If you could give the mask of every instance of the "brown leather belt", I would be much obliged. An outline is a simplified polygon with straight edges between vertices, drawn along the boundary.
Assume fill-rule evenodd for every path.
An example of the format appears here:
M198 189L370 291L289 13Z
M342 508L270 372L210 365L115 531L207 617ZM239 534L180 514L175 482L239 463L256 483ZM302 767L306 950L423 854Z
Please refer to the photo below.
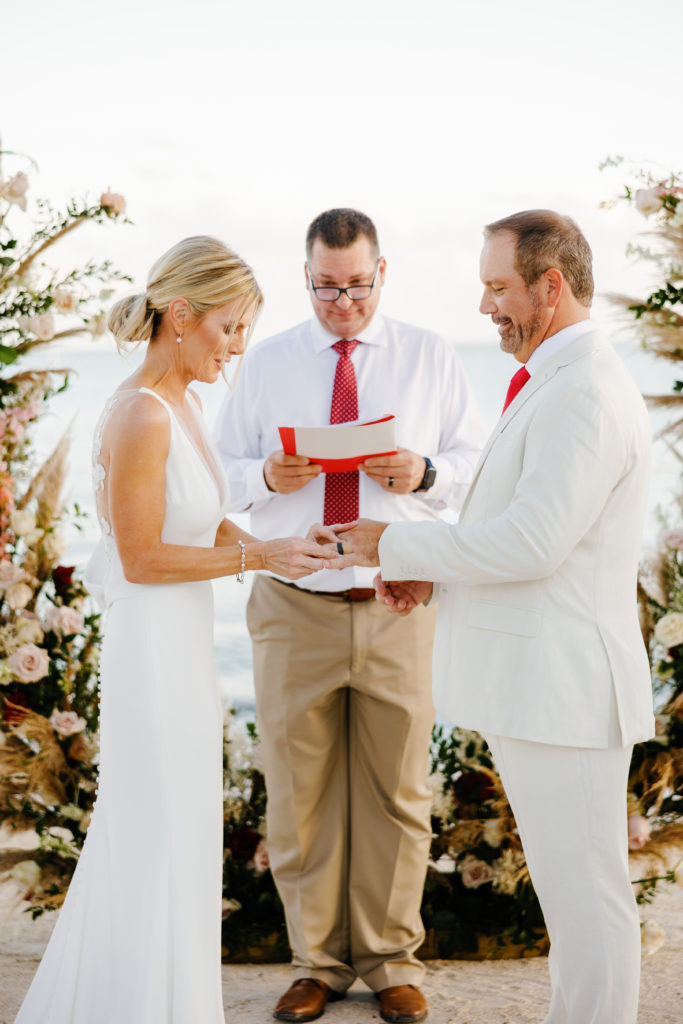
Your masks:
M352 588L345 590L333 592L308 590L307 588L298 587L293 583L271 577L275 583L276 582L294 589L302 593L317 596L331 597L343 600L349 602L360 602L369 600L375 598L375 592L374 588Z

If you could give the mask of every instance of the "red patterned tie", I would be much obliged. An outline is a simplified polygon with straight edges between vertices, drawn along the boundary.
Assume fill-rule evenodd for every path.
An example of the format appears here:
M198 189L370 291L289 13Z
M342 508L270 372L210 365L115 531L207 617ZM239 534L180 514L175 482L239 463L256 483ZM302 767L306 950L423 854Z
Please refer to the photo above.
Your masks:
M339 354L334 381L330 418L330 424L347 422L358 418L358 404L357 385L354 367L350 357L352 352L360 342L356 340L341 339L332 346ZM327 473L325 481L324 520L325 525L353 521L359 517L359 471L342 473Z
M509 405L530 379L530 375L525 366L522 366L514 375L510 382L502 412L504 413Z

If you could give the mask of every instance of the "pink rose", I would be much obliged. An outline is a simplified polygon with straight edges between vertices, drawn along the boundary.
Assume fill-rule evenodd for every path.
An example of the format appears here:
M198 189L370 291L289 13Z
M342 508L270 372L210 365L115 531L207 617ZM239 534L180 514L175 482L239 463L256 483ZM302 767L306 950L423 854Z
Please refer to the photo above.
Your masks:
M14 564L5 558L0 561L0 589L5 588L24 579L25 574L22 568Z
M28 322L28 329L42 341L49 341L54 337L55 331L55 324L53 315L50 313L45 313L32 318Z
M267 849L263 840L261 840L258 845L255 851L250 865L258 876L269 869L270 865L269 856Z
M468 854L457 863L457 871L461 874L463 885L468 888L476 888L483 884L491 881L493 877L491 866L487 863L475 857L471 854Z
M82 632L84 625L84 616L69 606L57 606L51 605L47 610L45 616L45 624L47 629L62 633L68 635Z
M126 204L124 197L119 194L107 191L100 196L100 204L110 217L119 215L125 212Z
M82 732L85 728L87 724L85 720L72 711L59 711L56 707L52 713L49 720L53 728L58 735L65 737L75 735Z
M638 850L644 847L650 836L650 824L647 818L639 814L635 814L628 817L628 847L632 850Z
M9 659L9 665L16 679L20 682L26 683L35 682L42 679L47 675L49 668L49 658L46 650L31 643L22 645Z
M6 183L0 183L0 195L10 203L18 205L25 212L27 203L25 194L29 186L29 180L27 176L24 172L19 172Z
M675 529L670 531L669 531L664 535L663 540L664 544L671 549L676 550L683 550L683 529Z

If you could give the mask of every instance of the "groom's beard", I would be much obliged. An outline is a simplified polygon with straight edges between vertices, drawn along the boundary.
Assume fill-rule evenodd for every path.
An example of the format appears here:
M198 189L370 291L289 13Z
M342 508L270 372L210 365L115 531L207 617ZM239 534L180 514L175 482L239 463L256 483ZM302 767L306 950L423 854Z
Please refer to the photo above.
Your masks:
M530 289L528 293L532 309L529 317L525 320L516 324L508 317L492 317L493 323L500 327L500 347L503 352L514 354L524 347L543 328L540 302L535 292Z

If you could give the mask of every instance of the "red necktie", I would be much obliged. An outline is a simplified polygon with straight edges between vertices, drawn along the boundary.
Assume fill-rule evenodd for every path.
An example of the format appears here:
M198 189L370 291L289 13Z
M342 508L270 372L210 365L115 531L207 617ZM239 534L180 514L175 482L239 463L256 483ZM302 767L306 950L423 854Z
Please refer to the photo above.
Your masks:
M507 408L531 377L525 366L522 366L514 375L510 382L502 412L504 413Z
M357 385L354 367L350 357L352 352L360 342L356 340L341 339L332 346L339 354L334 381L330 418L331 425L358 419L358 404ZM324 520L325 525L353 521L359 517L359 471L352 471L343 473L327 473L325 481Z

